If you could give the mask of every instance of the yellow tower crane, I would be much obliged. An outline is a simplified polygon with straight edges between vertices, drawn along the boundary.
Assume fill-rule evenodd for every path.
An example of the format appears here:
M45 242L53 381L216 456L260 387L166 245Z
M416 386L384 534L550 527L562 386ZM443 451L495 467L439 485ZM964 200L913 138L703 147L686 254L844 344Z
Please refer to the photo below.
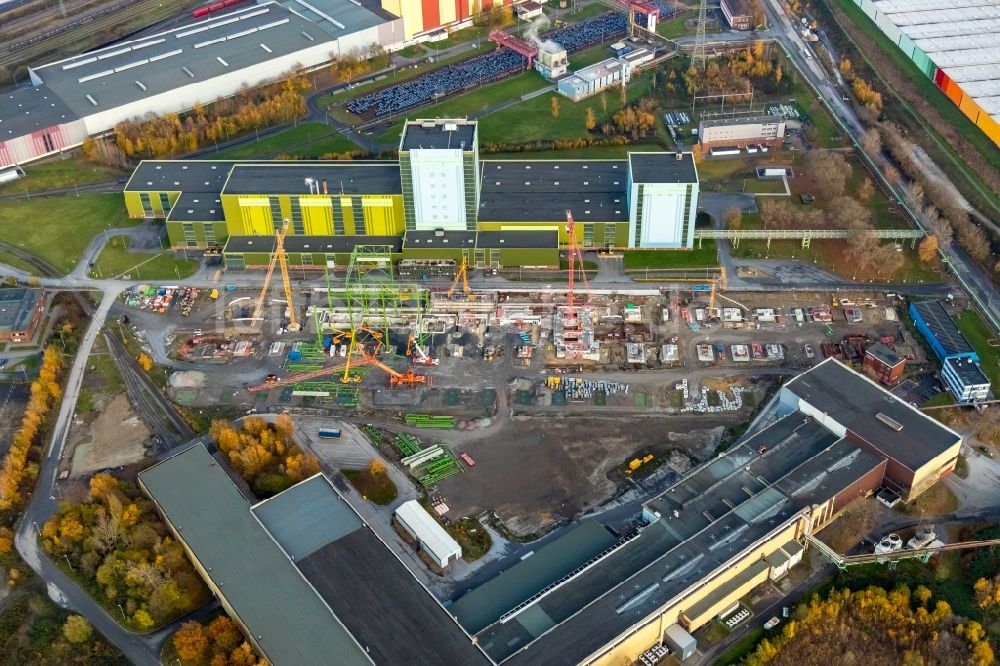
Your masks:
M269 263L260 295L252 317L255 324L260 321L273 272L276 264L280 264L284 292L286 297L290 331L298 331L300 327L296 318L293 296L284 246L284 239L287 233L289 225L287 219L276 236L275 247Z
M712 280L711 285L708 309L710 311L714 309L715 298L717 289L727 289L727 278L725 268L724 266L720 266L720 271L719 275L714 276Z
M466 257L463 255L461 262L455 277L451 286L447 293L448 298L452 298L461 279L464 295L468 298L470 292L467 275L468 271L468 265Z

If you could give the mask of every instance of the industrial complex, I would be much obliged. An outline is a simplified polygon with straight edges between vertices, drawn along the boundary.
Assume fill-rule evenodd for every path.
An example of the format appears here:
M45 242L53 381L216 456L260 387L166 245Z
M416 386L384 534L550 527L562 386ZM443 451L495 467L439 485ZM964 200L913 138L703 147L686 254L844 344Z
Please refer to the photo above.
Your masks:
M996 144L1000 147L1000 48L996 41L997 28L1000 23L1000 4L995 0L957 0L946 5L928 0L854 0L857 4L882 32L889 39L974 123Z
M781 578L800 561L816 534L850 501L888 487L911 501L955 466L962 437L833 359L828 359L786 384L774 402L773 423L695 469L644 505L642 523L636 530L615 536L592 517L444 608L320 474L259 504L249 502L203 445L195 445L140 473L139 479L210 586L264 656L277 666L326 663L331 652L343 663L616 664L633 661L653 646L663 645L685 657L695 649L690 635L761 583ZM415 503L401 506L396 517L446 562L455 554L424 509ZM254 586L239 585L240 580L258 580Z
M466 260L472 266L557 266L559 246L567 244L567 210L575 217L577 240L582 247L692 248L698 195L697 170L691 153L630 153L628 160L552 160L492 161L479 158L476 121L456 120L408 121L402 134L398 162L300 162L242 163L203 161L143 161L135 171L125 189L126 206L132 218L165 218L170 245L176 249L217 249L223 253L228 267L267 266L276 233L289 221L288 251L291 264L323 268L328 260L344 266L355 244L389 245L398 259Z

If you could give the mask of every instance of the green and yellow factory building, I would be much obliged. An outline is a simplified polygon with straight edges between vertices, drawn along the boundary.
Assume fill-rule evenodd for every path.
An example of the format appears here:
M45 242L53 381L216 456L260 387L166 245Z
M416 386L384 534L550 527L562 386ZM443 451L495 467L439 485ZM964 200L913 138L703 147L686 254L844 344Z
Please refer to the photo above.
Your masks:
M279 161L145 160L137 167L123 192L130 217L164 219L172 249L221 253L230 269L266 266L274 249L276 233L287 223L285 249L291 265L324 267L330 262L343 265L356 245L387 245L405 269L451 275L463 256L472 268L559 266L559 248L567 245L566 210L573 212L578 243L585 248L692 248L698 189L696 168L691 153L630 153L626 160L479 160L477 122L460 120L412 120L405 125L396 161Z

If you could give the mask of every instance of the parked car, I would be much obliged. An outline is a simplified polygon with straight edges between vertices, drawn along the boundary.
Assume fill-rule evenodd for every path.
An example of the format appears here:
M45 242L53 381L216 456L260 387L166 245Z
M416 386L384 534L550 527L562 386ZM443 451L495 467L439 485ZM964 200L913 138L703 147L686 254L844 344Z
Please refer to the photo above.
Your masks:
M813 347L809 344L804 344L804 351L808 359L814 359L815 353Z

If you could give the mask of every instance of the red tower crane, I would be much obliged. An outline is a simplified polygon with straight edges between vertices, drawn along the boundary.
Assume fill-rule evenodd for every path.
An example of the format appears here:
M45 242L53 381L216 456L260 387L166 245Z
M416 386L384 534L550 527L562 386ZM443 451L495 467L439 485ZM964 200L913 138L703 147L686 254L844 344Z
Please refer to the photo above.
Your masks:
M569 267L567 302L567 312L575 315L576 308L575 295L575 271L576 261L579 260L582 277L585 289L585 299L589 297L589 284L584 266L585 266L577 239L575 229L575 224L571 210L566 210L567 229L568 241L568 269Z

